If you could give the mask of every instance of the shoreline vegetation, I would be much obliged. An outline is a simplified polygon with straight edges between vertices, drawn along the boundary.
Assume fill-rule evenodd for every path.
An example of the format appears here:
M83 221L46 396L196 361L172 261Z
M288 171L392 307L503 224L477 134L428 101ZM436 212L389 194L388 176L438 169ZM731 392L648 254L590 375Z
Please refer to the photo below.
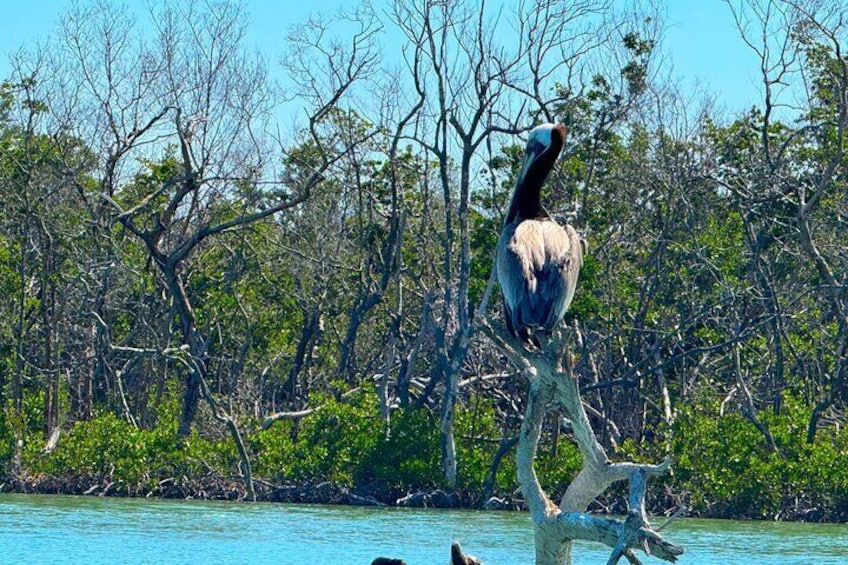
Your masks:
M515 479L514 450L501 450L498 469L492 469L501 444L486 435L497 437L493 412L482 408L458 411L460 470L456 489L444 485L438 466L438 433L427 410L396 411L387 435L385 423L372 417L376 393L361 392L341 400L326 399L322 409L295 421L282 421L267 429L256 428L244 436L253 460L256 501L350 505L513 510L525 509ZM807 416L801 403L789 402L781 416L766 416L780 452L771 452L744 417L726 417L716 420L690 411L679 414L674 427L640 446L628 442L618 449L619 457L652 460L667 452L673 456L672 473L655 481L647 501L650 514L678 513L689 517L821 522L848 521L848 468L828 463L845 457L848 441L847 433L822 433L816 445L806 445L794 430ZM178 447L176 405L171 412L160 414L160 424L148 430L137 429L109 412L69 428L50 453L44 451L44 441L32 436L25 444L17 474L10 473L12 461L5 457L0 492L225 500L246 500L244 478L233 473L239 463L232 439L222 432L204 437L196 432ZM562 493L580 466L580 455L565 434L556 447L542 449L537 460L540 478L550 493ZM626 514L621 489L615 488L591 505L590 512ZM551 430L546 430L542 445L552 445Z

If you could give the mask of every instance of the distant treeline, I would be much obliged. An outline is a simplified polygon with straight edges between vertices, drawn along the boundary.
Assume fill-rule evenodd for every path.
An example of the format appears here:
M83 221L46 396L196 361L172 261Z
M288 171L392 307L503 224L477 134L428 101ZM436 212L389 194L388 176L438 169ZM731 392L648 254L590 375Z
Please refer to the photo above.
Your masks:
M657 512L685 507L700 515L825 520L848 519L848 384L848 75L846 7L810 2L775 2L773 11L738 12L739 32L762 59L764 104L728 118L708 99L695 101L662 77L659 14L620 14L603 2L527 2L496 17L472 3L427 2L397 2L305 22L288 33L280 85L271 83L268 62L245 49L245 12L240 5L183 3L137 15L105 2L71 7L50 43L14 57L14 71L0 86L0 460L6 488L137 495L298 498L298 490L326 483L359 497L390 503L418 491L443 490L449 504L482 505L494 496L517 505L513 453L526 386L475 326L475 317L500 315L496 292L485 312L477 311L489 281L493 250L521 158L522 134L540 120L566 123L570 136L542 202L552 214L576 227L589 244L575 299L567 318L584 399L600 439L612 453L655 461L671 454L674 468L653 504ZM566 422L554 411L546 423L539 471L549 492L560 493L580 464ZM299 128L285 135L279 117L282 102L298 104ZM388 36L399 59L381 59Z

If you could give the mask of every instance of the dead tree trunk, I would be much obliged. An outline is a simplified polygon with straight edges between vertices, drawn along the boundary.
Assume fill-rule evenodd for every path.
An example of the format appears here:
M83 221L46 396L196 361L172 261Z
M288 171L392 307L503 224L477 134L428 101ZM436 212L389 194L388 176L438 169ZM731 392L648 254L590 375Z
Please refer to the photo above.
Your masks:
M683 548L665 540L650 527L644 504L648 476L664 473L670 466L669 459L658 465L646 465L627 462L611 463L593 431L583 405L567 351L567 343L558 338L552 341L544 351L528 351L504 331L495 331L484 322L484 330L499 348L531 383L516 455L518 479L534 524L536 565L563 565L571 563L571 548L573 539L585 539L605 544L614 549L607 563L614 564L624 555L631 562L639 562L631 550L637 547L663 560L674 562L677 556L683 553ZM583 467L567 489L559 505L555 504L542 488L534 469L534 462L544 417L551 403L559 405L571 422L574 436L584 460ZM629 511L625 521L596 517L585 512L593 499L604 492L611 484L624 479L630 482Z

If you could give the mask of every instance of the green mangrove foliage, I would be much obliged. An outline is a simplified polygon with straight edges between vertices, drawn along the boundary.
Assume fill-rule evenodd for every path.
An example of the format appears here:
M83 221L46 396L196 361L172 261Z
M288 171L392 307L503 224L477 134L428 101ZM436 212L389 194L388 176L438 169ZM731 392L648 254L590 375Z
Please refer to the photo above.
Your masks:
M674 474L661 480L660 494L652 502L657 509L674 504L686 504L693 514L710 517L731 516L762 519L843 520L848 513L848 470L832 463L848 457L848 431L829 429L815 445L807 444L804 433L810 410L799 399L789 398L781 414L763 414L778 448L772 453L757 430L740 414L719 415L717 403L698 404L681 412L673 425L661 430L663 438L639 445L627 440L621 448L620 456L653 460L669 452L675 462ZM439 437L431 414L424 410L402 410L395 414L389 434L385 422L375 416L379 396L373 392L362 392L344 401L324 398L320 409L296 421L282 421L267 429L254 429L249 435L256 479L271 485L311 485L330 482L390 504L410 493L446 487L439 469ZM197 496L206 483L237 484L233 471L239 459L231 439L220 433L208 438L194 433L180 448L176 447L178 412L175 402L155 428L140 431L109 411L89 421L77 422L56 449L49 453L33 448L25 450L23 463L32 475L53 481L48 487L81 492L93 487L101 491L109 484L113 494L176 496ZM462 406L457 418L458 451L464 462L457 486L466 504L481 504L485 495L513 501L518 489L510 450L496 473L494 489L488 493L485 487L492 460L500 445L495 411L491 404ZM537 467L544 486L554 492L563 490L580 469L581 461L575 445L563 440L557 448L540 452ZM231 492L207 487L208 496L229 497ZM8 446L13 432L4 425L2 439Z

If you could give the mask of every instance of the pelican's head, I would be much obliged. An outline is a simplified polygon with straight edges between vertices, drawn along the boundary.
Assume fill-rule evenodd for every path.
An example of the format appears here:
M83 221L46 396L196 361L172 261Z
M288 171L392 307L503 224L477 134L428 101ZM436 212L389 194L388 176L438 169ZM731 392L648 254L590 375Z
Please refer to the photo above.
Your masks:
M535 127L530 133L526 146L519 179L519 184L523 181L531 165L543 156L547 157L550 162L551 167L558 156L564 143L567 131L564 125L560 124L545 123Z

